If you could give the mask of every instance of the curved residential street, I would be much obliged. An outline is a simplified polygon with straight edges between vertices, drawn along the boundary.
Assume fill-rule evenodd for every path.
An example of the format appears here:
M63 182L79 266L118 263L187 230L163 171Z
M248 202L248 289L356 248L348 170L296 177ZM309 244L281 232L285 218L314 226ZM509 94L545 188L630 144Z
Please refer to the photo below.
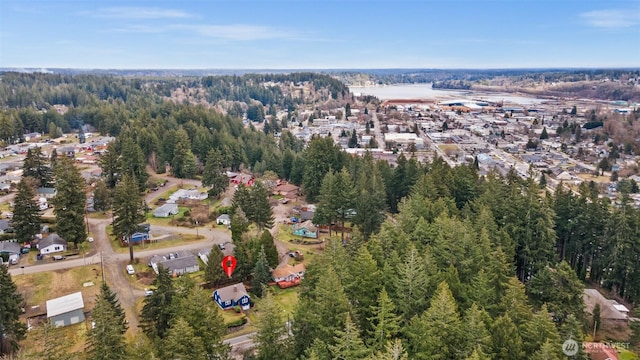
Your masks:
M112 290L117 293L119 301L126 313L130 331L135 333L138 329L138 316L136 306L137 300L144 296L144 290L133 287L124 268L129 262L129 252L118 253L111 246L106 228L111 224L111 218L106 219L88 219L88 228L94 239L90 245L90 249L84 256L70 257L64 260L20 267L16 266L10 268L9 272L12 276L59 270L102 263L106 280ZM152 225L152 233L175 234L198 234L205 238L201 241L193 241L180 245L159 249L145 250L138 247L134 248L134 257L139 258L143 261L154 255L166 254L167 252L190 251L205 248L210 248L215 244L219 244L231 241L230 234L221 230L204 227L192 228ZM171 188L181 184L188 187L201 187L200 181L176 179L169 176L156 176L167 181L164 187L160 190L148 193L145 197L145 201L150 204ZM8 200L13 194L1 198Z
M94 240L84 256L73 256L61 261L46 262L27 266L16 266L10 267L9 272L12 276L60 270L89 265L94 266L103 266L104 276L111 289L117 294L120 303L125 311L130 330L133 334L138 331L139 319L136 304L144 295L144 289L133 287L125 270L125 266L129 263L129 252L116 252L112 247L107 232L107 228L112 222L111 218L100 219L90 218L88 222L89 231ZM206 226L191 228L151 224L151 234L157 238L161 238L167 234L189 234L203 236L203 241L191 241L184 244L165 248L146 250L139 247L134 248L134 257L144 262L153 255L160 255L180 251L191 251L206 248L210 248L216 244L231 242L231 234L227 231ZM156 200L166 194L168 190L180 185L185 188L202 186L199 180L184 180L157 174L155 178L163 179L167 181L164 186L145 195L145 201L152 207ZM289 208L279 203L273 207L276 226L270 229L275 238L278 229L277 225L289 217ZM237 350L246 349L252 347L251 334L225 340ZM286 244L274 240L281 260L279 266L283 266L288 263L287 250ZM225 197L232 198L234 190L231 188L226 192ZM7 196L0 199L10 200Z

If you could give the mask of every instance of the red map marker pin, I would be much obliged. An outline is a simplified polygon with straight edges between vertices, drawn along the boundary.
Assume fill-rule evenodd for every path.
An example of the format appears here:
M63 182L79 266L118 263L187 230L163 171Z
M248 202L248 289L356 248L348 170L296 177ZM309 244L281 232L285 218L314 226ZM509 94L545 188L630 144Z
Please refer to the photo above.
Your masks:
M237 262L235 257L230 255L224 257L221 263L223 269L228 276L229 278L233 275L232 274L235 269Z

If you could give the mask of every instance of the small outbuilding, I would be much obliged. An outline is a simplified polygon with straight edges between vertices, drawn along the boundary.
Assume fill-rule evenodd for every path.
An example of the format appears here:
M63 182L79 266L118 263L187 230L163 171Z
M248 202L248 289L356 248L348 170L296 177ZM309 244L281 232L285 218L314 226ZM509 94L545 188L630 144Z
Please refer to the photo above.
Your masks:
M59 235L55 234L51 234L39 241L38 247L40 254L49 254L54 253L63 252L67 250L68 244L66 240L62 239Z
M229 286L214 290L212 297L215 302L224 310L231 308L235 306L240 306L244 310L248 310L250 307L250 298L246 290L245 286L241 283L237 283Z
M47 317L56 327L59 327L71 325L79 323L85 320L84 313L84 304L81 291L46 301Z

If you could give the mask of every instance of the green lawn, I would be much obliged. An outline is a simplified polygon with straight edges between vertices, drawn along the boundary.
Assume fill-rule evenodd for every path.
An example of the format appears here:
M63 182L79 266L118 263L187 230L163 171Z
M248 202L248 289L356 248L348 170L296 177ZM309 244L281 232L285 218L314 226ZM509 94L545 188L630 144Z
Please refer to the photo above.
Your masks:
M171 239L165 239L154 242L134 245L134 257L136 251L143 250L160 249L172 247L178 245L182 245L188 242L204 240L204 235L187 234L175 233L176 237ZM106 229L106 230L115 252L122 253L128 253L130 249L126 246L121 246L120 241L117 241L115 237L111 235L113 229L110 224Z
M99 265L87 265L89 266L76 267L69 269L31 274L12 276L19 290L23 295L28 306L42 304L47 300L78 291L82 291L86 303L93 303L94 297L98 293L102 279ZM90 287L84 287L82 284L93 281L94 285Z
M619 360L637 360L638 358L638 356L630 351L625 349L622 349L618 351Z
M285 289L281 289L276 286L272 286L274 293L274 297L277 303L282 307L286 314L292 317L295 307L298 302L298 288L294 287Z

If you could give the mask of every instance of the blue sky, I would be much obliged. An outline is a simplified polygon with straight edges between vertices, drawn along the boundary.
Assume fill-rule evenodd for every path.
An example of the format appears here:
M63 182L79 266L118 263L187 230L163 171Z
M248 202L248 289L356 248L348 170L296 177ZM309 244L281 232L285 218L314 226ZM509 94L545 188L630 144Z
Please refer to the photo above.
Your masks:
M513 68L536 67L640 67L640 0L425 0L403 1L328 0L318 1L297 0L243 1L202 0L178 1L0 0L0 67L34 67L136 69L300 69L373 68Z

